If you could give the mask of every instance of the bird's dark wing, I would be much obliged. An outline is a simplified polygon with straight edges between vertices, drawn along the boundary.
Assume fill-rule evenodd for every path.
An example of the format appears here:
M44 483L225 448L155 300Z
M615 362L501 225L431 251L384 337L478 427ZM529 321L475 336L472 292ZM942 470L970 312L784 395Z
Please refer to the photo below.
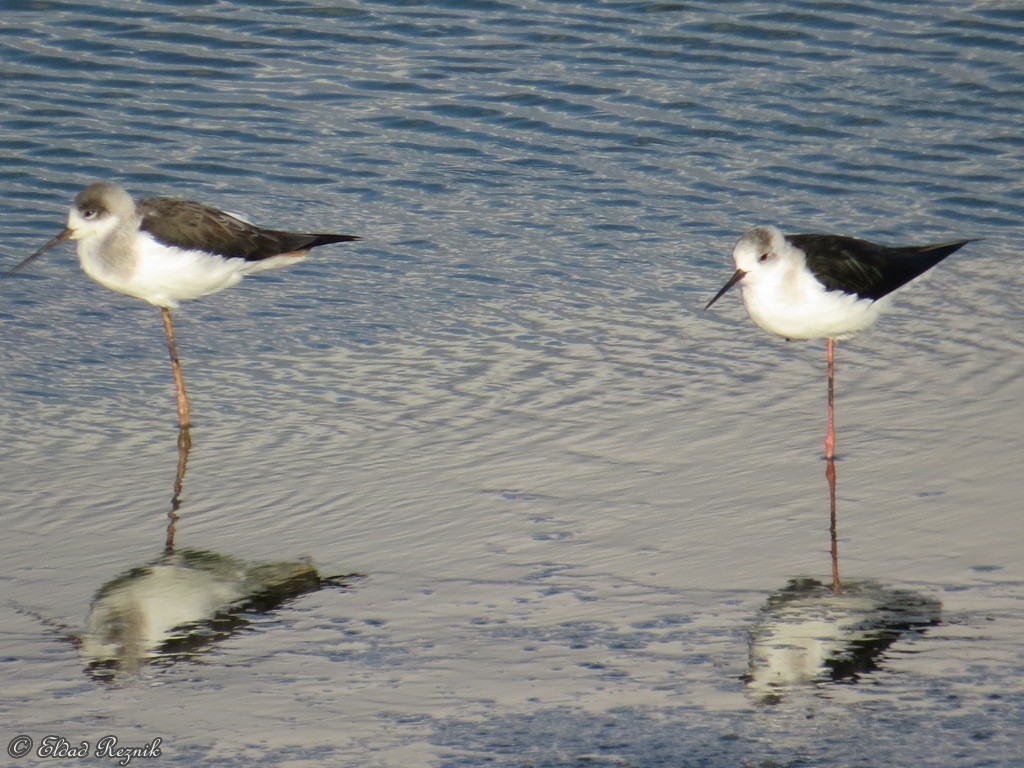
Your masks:
M248 223L222 211L188 200L161 197L142 200L137 206L142 219L140 228L164 244L184 249L212 252L227 258L240 258L250 261L256 261L287 253L304 250L331 243L358 240L358 236L334 234L306 234L264 229Z
M786 237L789 241L805 252L807 267L827 289L856 294L862 298L877 300L897 289L937 264L943 259L973 240L968 240L918 246L889 247L850 237L820 234L800 234Z

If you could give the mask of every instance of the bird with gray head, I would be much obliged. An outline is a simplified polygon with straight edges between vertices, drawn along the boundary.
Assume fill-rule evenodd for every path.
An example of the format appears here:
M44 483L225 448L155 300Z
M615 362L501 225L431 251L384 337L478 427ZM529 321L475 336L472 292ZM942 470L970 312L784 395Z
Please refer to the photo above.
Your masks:
M258 227L240 217L197 202L168 197L147 198L136 202L123 188L111 183L97 182L79 192L69 212L65 229L5 274L11 275L55 246L69 239L77 242L77 255L84 273L111 290L145 300L161 309L176 388L179 425L185 431L191 425L190 409L171 324L170 310L183 301L215 293L238 283L246 274L292 265L304 259L314 247L360 239L355 235L299 233Z

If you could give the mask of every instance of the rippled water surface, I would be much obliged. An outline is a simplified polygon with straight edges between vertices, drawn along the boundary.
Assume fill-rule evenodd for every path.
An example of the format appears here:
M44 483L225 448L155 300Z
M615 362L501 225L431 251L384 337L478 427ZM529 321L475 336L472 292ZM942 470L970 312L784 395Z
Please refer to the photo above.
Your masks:
M94 746L106 734L134 747L162 739L158 764L228 766L1018 766L1024 721L1024 543L1020 514L1024 385L1020 252L1024 12L1017 3L263 2L8 0L0 17L0 256L6 269L58 232L73 194L96 178L117 181L139 196L170 194L202 200L277 227L362 234L362 242L325 247L304 263L181 307L175 318L195 418L174 543L217 567L214 576L162 555L179 459L170 373L157 309L90 282L66 245L0 284L0 585L0 731L32 738L32 751L15 764L55 764L36 751L47 734ZM744 228L763 223L901 242L981 237L902 293L877 327L838 347L838 549L848 594L829 597L813 586L830 574L828 492L824 476L824 343L770 339L747 318L737 295L702 309L731 272L730 247ZM258 602L252 572L309 557L325 581ZM100 613L144 662L97 670L86 649ZM147 632L184 623L173 654L143 642ZM185 583L210 604L205 622L179 589Z

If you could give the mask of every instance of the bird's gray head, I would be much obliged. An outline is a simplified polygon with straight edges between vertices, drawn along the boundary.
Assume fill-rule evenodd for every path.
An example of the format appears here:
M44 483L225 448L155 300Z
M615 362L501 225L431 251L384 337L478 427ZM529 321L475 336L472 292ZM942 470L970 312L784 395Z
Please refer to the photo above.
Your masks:
M708 308L730 289L743 281L756 281L762 279L768 274L775 271L775 267L784 260L780 255L786 250L786 240L780 231L774 226L761 226L749 230L742 235L736 243L733 250L733 258L737 268L732 277L706 306Z
M778 259L785 245L785 239L781 232L774 226L761 226L749 230L742 235L734 246L733 257L737 268L749 273L762 269Z
M88 186L75 197L74 204L69 212L67 225L73 239L81 239L99 234L105 234L122 222L135 214L135 204L129 194L119 186L106 182L97 182Z
M37 251L3 274L7 276L19 270L58 244L69 239L80 240L91 238L105 238L121 224L137 214L133 200L122 188L110 183L98 182L91 185L77 195L68 215L66 228Z

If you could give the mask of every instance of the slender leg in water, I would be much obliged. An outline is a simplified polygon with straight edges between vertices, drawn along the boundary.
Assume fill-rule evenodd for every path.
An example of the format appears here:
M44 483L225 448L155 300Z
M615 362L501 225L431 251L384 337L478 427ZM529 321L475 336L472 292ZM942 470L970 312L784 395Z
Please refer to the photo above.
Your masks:
M832 574L832 593L838 594L842 592L839 571L838 558L836 488L836 473L834 459L830 458L827 461L826 476L829 486L830 508L830 527Z
M833 460L835 453L834 392L834 348L835 344L834 339L830 338L827 341L828 392L828 421L827 432L825 442L826 460Z
M176 527L179 517L178 512L181 506L184 480L189 452L191 447L191 440L188 427L179 429L178 444L178 460L171 503L171 508L168 514L168 524L165 542L165 553L174 552Z
M163 321L176 389L178 417L180 429L187 431L190 425L190 407L174 337L169 308L161 307Z

